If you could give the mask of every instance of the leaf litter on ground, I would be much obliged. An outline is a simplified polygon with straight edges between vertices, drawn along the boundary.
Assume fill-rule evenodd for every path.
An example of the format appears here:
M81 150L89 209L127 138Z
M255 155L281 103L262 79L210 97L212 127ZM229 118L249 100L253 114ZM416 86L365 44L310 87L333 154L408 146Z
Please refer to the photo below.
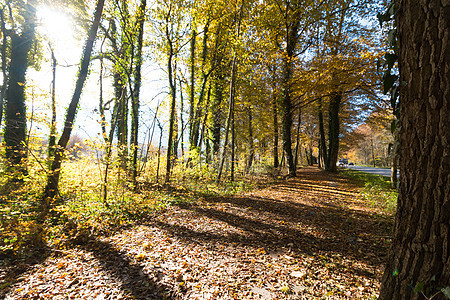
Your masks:
M360 195L360 188L350 180L338 175L326 173L316 168L309 167L300 169L297 177L267 188L231 197L209 196L188 205L174 206L149 216L147 221L125 229L110 236L98 237L72 249L54 252L43 262L32 266L11 284L5 286L0 293L5 299L372 299L377 295L393 219L368 205Z

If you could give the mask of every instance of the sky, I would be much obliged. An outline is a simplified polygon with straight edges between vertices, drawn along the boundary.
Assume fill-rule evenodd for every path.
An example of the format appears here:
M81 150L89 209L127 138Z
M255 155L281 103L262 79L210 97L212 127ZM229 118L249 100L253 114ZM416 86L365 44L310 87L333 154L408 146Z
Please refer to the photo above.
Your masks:
M58 64L56 70L57 127L61 133L66 109L71 99L75 85L78 68L84 43L84 37L82 33L75 31L76 27L70 16L60 11L41 6L38 10L39 25L38 30L39 34L52 44ZM29 115L33 114L34 120L30 125L33 135L44 137L50 132L48 126L36 120L41 119L51 120L51 98L50 94L52 78L51 63L50 59L51 55L50 48L47 44L43 44L43 59L40 64L40 70L29 68L27 75L28 96L27 98ZM98 60L92 60L90 67L90 72L84 87L80 101L79 110L75 121L73 135L77 135L85 139L95 140L100 138L101 127L99 123L100 117L98 112L99 92L99 76L100 64ZM152 124L153 114L149 112L155 109L158 104L164 100L166 94L163 92L166 86L164 81L165 75L157 64L146 62L143 67L142 73L143 79L141 91L141 120L140 143L144 142L147 129ZM106 100L112 99L113 95L112 84L105 79L103 95ZM160 109L162 122L165 123L164 109ZM153 144L157 144L158 131L153 139ZM99 44L97 40L97 50Z

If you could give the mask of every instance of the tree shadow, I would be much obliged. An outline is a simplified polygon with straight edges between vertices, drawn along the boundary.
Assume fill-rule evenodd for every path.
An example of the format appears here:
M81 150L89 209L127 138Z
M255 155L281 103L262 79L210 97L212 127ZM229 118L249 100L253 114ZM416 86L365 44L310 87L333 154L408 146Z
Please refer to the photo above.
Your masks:
M48 257L50 252L47 248L43 247L37 248L29 248L27 253L23 254L23 258L12 258L8 255L0 255L0 299L3 299L9 291L9 287L15 283L21 276L23 274L29 270L34 266L43 263Z
M100 262L104 271L121 283L122 290L128 293L135 299L159 300L164 299L177 299L173 291L169 286L165 286L157 283L158 279L162 274L156 270L149 272L141 265L137 262L135 262L125 253L116 249L109 243L95 239L94 239L81 246L84 250L91 252L96 259Z
M251 194L240 197L216 197L204 194L204 202L200 204L193 203L186 205L181 204L180 208L193 212L199 218L205 217L209 219L228 224L233 230L226 232L212 232L202 229L191 229L186 226L155 218L150 223L189 243L201 244L203 246L210 244L236 245L255 248L264 248L268 252L275 252L284 249L294 255L315 255L319 253L335 254L356 260L370 267L379 268L384 262L389 244L393 221L391 217L355 206L359 203L364 206L358 198L351 181L338 175L323 172L318 175L316 170L305 170L299 176L269 188L265 196ZM356 266L348 267L356 274L373 277L374 273ZM281 194L285 195L283 199L278 198Z

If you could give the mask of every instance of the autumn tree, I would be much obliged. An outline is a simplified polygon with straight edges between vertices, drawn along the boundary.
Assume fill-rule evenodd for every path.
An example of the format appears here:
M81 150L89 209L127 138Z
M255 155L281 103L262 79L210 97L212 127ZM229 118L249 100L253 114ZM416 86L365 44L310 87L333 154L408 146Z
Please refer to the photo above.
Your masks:
M448 251L450 227L449 217L450 199L449 165L450 115L450 97L449 93L450 75L448 71L450 67L448 33L449 23L448 12L449 6L440 0L430 0L419 2L404 0L397 0L394 5L395 18L397 24L399 68L400 74L400 131L399 138L400 168L400 186L392 242L381 286L379 299L423 299L425 295L434 299L444 299L450 297L450 252Z
M44 217L50 208L51 201L58 195L58 188L62 162L64 158L64 151L69 141L73 127L74 122L84 84L86 80L90 63L92 50L93 48L101 18L104 5L104 0L98 0L94 14L94 19L89 29L81 60L77 79L74 92L70 103L67 112L64 125L64 129L59 139L50 171L48 175L47 181L42 198L43 200L43 215Z
M4 43L7 35L10 37L10 55L8 71L8 81L5 93L6 106L5 109L5 120L4 141L6 149L5 155L9 163L12 170L19 171L13 176L16 178L26 173L26 168L24 164L27 157L26 144L26 111L25 98L26 76L27 69L30 64L31 53L35 40L36 18L36 3L30 2L25 4L15 3L13 4L9 3L10 9L12 4L18 12L17 20L10 20L13 27L11 30L7 31L5 27L5 21L2 10L2 31ZM6 53L5 48L3 51L2 57L3 63L2 67L5 77ZM3 44L3 49L7 44ZM15 17L11 15L11 18Z

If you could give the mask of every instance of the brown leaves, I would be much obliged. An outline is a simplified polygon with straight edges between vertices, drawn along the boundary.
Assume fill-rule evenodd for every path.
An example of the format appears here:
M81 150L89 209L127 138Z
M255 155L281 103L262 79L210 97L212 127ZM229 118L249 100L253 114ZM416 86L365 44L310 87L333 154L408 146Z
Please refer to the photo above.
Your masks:
M340 184L333 186L328 186L329 177L314 169L304 169L297 178L276 186L247 195L231 198L209 199L192 206L173 208L153 217L147 224L137 226L63 254L54 256L28 272L17 282L10 287L6 299L30 299L34 297L46 297L53 300L68 295L75 298L126 299L138 298L157 299L167 298L172 299L352 299L371 298L377 295L382 265L380 255L384 254L388 245L384 240L389 234L374 211L368 208L358 196L358 189L346 180L334 175L333 181Z

